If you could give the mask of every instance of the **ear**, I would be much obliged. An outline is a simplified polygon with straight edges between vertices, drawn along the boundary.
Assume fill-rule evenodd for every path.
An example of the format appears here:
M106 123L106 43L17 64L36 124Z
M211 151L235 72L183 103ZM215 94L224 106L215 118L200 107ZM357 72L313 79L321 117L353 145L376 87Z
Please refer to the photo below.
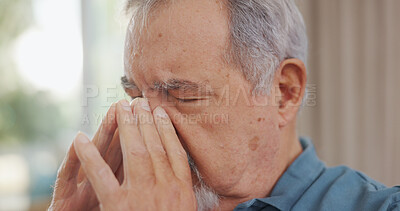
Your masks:
M305 93L306 81L306 69L304 64L301 60L297 59L287 59L282 62L278 71L277 71L279 83L279 87L277 95L278 102L277 102L279 113L279 127L281 128L287 125L291 122L296 119L297 113L300 107Z

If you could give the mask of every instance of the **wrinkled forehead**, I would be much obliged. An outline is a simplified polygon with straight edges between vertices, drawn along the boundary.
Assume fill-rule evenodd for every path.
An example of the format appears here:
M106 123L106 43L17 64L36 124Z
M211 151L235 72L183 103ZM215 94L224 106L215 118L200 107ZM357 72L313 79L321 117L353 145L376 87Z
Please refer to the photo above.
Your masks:
M229 32L228 16L225 8L220 1L202 0L185 0L170 4L164 8L159 8L150 14L145 25L140 34L135 31L128 30L126 55L125 62L129 63L126 67L125 71L127 75L133 74L132 77L136 77L137 72L144 73L151 75L156 72L165 71L175 73L187 74L189 70L194 71L199 70L204 71L213 69L216 64L223 62L223 57L228 46ZM134 43L134 46L128 45Z

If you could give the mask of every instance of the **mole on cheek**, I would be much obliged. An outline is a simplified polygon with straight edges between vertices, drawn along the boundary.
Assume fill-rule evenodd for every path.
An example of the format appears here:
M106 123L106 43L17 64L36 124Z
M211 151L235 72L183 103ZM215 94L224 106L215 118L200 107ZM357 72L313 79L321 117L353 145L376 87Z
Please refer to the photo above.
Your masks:
M250 140L248 145L250 150L253 151L254 151L258 148L259 144L259 139L256 135L254 138Z
M258 118L257 120L258 122L265 121L265 118Z
M158 36L159 37L161 38L163 36L162 33L159 33Z

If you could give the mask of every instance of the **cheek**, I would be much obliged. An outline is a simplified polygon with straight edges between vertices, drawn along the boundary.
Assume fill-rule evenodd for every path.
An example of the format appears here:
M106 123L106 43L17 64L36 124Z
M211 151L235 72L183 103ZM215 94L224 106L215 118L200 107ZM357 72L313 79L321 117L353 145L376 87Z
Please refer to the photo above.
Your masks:
M233 185L243 173L247 164L248 160L243 158L249 157L246 143L240 135L244 135L241 131L233 130L228 114L215 111L212 113L204 112L200 115L196 114L192 115L181 113L177 108L167 111L172 116L174 125L178 133L182 143L195 162L205 181L214 188L220 191L225 191ZM225 175L231 175L228 179Z
M248 177L258 177L254 175L247 175L246 172L255 172L256 169L254 160L272 165L265 168L271 168L274 164L274 154L279 147L273 140L275 136L275 128L274 121L275 117L265 115L266 113L270 114L273 112L262 108L249 108L244 105L237 105L229 108L214 107L212 106L206 107L200 112L196 112L187 108L183 109L179 107L170 107L166 109L179 135L180 140L185 148L194 160L205 181L211 186L219 192L229 192L232 187L245 175Z
M166 109L172 121L177 132L189 148L194 148L198 150L208 150L214 146L218 144L218 140L222 140L225 128L229 121L228 115L223 113L219 113L203 111L207 109L203 109L202 108L203 112L199 112L195 111L196 108L190 109L189 107L183 108L185 109L174 107L176 108L172 108Z

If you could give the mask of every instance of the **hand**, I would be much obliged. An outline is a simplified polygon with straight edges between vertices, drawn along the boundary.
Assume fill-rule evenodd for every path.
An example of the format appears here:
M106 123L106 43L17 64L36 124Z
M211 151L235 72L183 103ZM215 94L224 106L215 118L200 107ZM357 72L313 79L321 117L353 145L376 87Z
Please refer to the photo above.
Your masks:
M181 144L176 134L173 126L168 116L162 107L157 107L154 111L154 120L146 99L141 98L137 98L132 103L134 107L135 118L131 108L126 100L121 101L117 104L116 113L123 159L124 179L121 185L118 180L114 175L113 171L103 158L93 143L88 140L86 136L80 135L74 142L74 146L78 157L99 201L101 210L186 210L184 211L196 210L197 205L195 196L192 185L190 168L189 167L186 153Z
M75 150L74 144L73 142L58 172L54 189L53 198L49 210L99 210L99 203L88 179L82 169L82 167ZM115 109L115 104L113 104L108 111L106 116L103 120L92 141L93 146L97 147L99 154L105 159L115 175L121 180L123 176L122 155L119 140L119 133L117 127ZM78 139L84 135L79 133L75 139Z

